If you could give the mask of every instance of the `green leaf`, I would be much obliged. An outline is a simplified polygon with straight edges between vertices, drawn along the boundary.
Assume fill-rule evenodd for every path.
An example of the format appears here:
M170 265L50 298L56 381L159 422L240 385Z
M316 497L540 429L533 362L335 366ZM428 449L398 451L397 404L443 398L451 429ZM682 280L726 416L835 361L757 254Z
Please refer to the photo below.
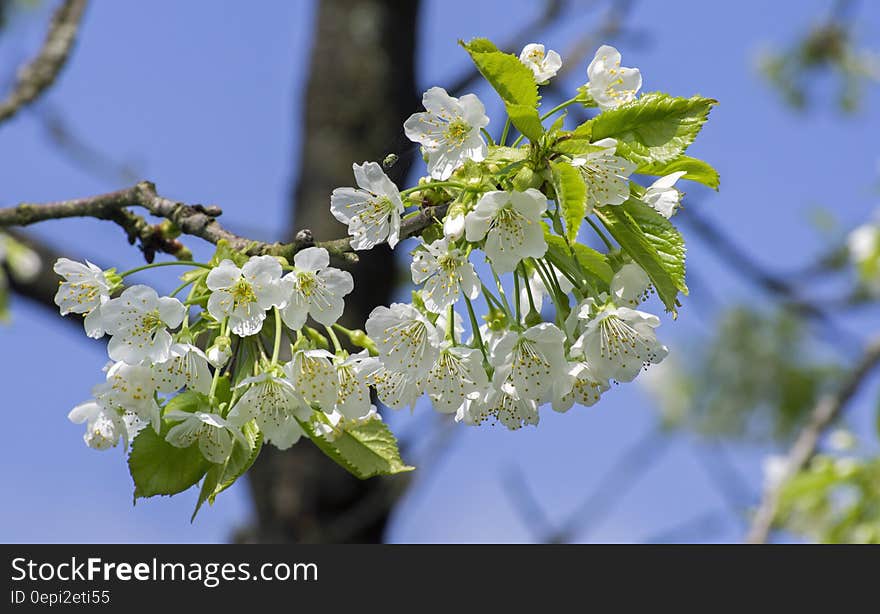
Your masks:
M172 495L188 489L199 481L211 465L202 455L197 444L184 448L178 448L165 441L165 437L172 426L165 422L159 435L150 427L143 428L134 439L128 461L129 469L135 485L134 495L135 499L161 495Z
M534 74L516 56L502 52L487 39L472 39L469 43L459 42L471 57L476 67L501 97L512 123L518 130L532 141L539 140L544 131L537 109L539 99Z
M615 138L618 142L618 153L639 165L644 165L659 162L669 162L679 157L693 141L708 117L709 111L718 101L697 96L688 99L675 97L660 93L649 93L631 103L603 112L589 121L593 142L606 138Z
M580 277L580 272L570 267L572 250L576 260L583 270L608 286L613 276L613 271L605 255L587 246L577 243L571 244L571 252L569 246L563 238L551 233L549 229L545 227L545 239L548 245L548 256L555 265L570 275L576 278Z
M679 171L687 172L682 178L700 183L718 191L720 180L718 172L709 164L701 160L683 155L669 162L656 162L641 164L635 172L641 174L659 176L664 176Z
M202 506L206 501L212 506L217 495L228 488L252 466L261 450L263 441L263 436L253 420L242 426L242 433L248 445L246 446L236 439L230 457L224 465L213 464L206 474L200 491L198 500L190 520L193 521Z
M577 235L586 213L586 186L580 171L570 165L566 160L551 161L551 171L558 204L562 212L562 216L565 222L565 235L570 243L576 242Z
M685 246L681 234L667 219L642 202L632 199L619 206L607 206L594 210L597 216L615 239L634 261L646 271L668 311L676 314L678 292L689 293L685 281Z
M347 427L332 441L317 433L312 422L299 421L301 425L315 444L329 457L358 478L364 479L379 475L391 475L403 472L412 471L414 467L405 465L400 456L396 439L384 422L377 418Z

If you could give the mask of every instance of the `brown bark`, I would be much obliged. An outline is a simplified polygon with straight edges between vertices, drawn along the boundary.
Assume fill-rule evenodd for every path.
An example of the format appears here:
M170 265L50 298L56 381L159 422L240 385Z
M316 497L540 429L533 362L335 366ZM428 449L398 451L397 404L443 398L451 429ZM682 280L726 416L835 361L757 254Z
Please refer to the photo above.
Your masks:
M292 239L297 229L310 228L317 239L344 236L346 229L329 214L329 195L334 187L353 185L352 162L380 161L389 153L398 153L401 159L388 173L397 183L404 179L415 150L403 137L402 123L418 107L414 70L418 2L411 0L322 0L319 6L302 124L301 164L291 200L296 223L289 233ZM324 457L313 445L303 441L284 453L267 446L248 475L257 516L255 525L239 535L240 540L264 542L381 542L392 505L405 484L405 476L359 481ZM352 271L357 281L354 293L348 298L344 322L358 328L375 305L388 304L395 284L395 264L390 250L383 246L360 254L360 261Z

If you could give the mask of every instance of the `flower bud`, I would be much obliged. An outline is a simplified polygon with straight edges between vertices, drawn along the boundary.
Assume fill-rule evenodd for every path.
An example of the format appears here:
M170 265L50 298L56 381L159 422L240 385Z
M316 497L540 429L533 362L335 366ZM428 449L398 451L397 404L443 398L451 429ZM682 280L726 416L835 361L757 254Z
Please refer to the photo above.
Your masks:
M213 345L207 349L206 354L209 362L216 368L221 368L227 363L231 356L231 339L227 336L218 336L215 340Z
M444 221L443 227L444 235L450 242L459 240L464 235L465 221L463 207L459 207L454 210L450 209Z

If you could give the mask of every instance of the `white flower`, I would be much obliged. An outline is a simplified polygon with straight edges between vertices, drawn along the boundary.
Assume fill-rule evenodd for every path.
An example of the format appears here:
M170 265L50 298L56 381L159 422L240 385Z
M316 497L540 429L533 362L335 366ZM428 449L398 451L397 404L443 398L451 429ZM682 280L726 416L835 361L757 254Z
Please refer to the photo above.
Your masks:
M206 459L213 463L224 463L232 452L234 436L247 448L248 443L240 431L220 416L216 414L197 411L192 413L178 410L170 410L164 416L169 422L179 422L170 428L165 438L171 445L180 448L186 448L198 441L199 450Z
M597 103L602 110L611 109L634 100L642 84L642 79L639 69L621 67L621 56L616 48L603 44L597 51L587 70L589 80L587 87L589 93Z
M540 402L550 400L554 382L566 375L568 368L564 353L565 334L554 325L546 322L532 327L521 333L512 331L505 332L490 348L489 362L495 369L493 384L511 395Z
M865 224L858 227L851 232L847 239L847 245L850 257L853 262L859 265L873 258L880 258L880 226L873 224Z
M420 144L427 155L427 166L430 174L434 179L443 180L448 179L454 171L467 160L482 161L487 156L488 148L479 130L489 124L483 103L473 94L468 94L458 98L451 97L443 88L433 87L423 94L423 105L427 112L413 114L404 124L405 135L411 140Z
M517 430L524 425L537 425L539 421L538 405L536 401L522 397L518 397L504 390L490 386L487 390L485 398L464 404L455 419L470 424L479 425L492 417L511 430Z
M348 225L349 234L353 237L351 241L352 248L356 250L367 250L384 241L393 249L399 240L401 218L404 208L398 188L386 175L379 164L374 162L365 162L361 165L354 164L353 169L358 188L344 187L334 189L331 195L331 212L336 219Z
M773 454L765 457L762 462L763 478L763 487L765 491L771 491L777 489L789 476L789 464L786 456Z
M412 280L416 284L424 284L421 294L426 308L433 313L441 313L447 308L457 302L462 293L470 299L474 299L480 294L480 283L473 266L468 260L465 252L450 245L447 239L441 238L430 244L423 243L424 249L414 252L411 267Z
M589 299L579 312L579 317L587 320L583 333L572 347L572 354L583 355L596 377L624 382L632 381L645 366L661 362L668 352L667 348L658 341L654 330L660 323L660 319L653 315L625 307L618 307L610 302L596 310Z
M675 182L687 173L684 171L677 171L662 177L658 179L648 187L642 200L653 208L666 218L670 218L676 211L683 196L682 192L674 187Z
M443 227L444 235L447 240L451 242L457 241L463 236L465 229L465 217L463 213L459 211L459 212L450 213L444 220Z
M106 332L112 336L108 346L109 357L116 361L124 361L130 364L137 364L143 361L161 362L169 358L172 338L167 328L174 328L180 325L186 309L178 299L169 297L159 297L154 289L144 285L137 285L127 288L118 298L112 299L101 306L101 315Z
M394 303L389 307L379 306L372 310L365 324L367 333L377 346L379 357L384 366L392 371L408 371L417 378L425 374L434 364L440 340L437 328L410 304Z
M315 350L300 350L294 353L292 360L284 366L284 371L296 390L310 406L317 406L323 411L328 414L333 411L337 397L337 374L333 363L334 355L326 350L317 349Z
M310 315L317 323L329 326L336 322L341 316L344 310L344 297L352 291L354 286L352 277L350 273L329 266L329 254L325 248L312 247L296 252L294 258L294 270L283 278L281 282L288 302L281 312L284 323L295 331L301 329Z
M629 176L636 170L637 165L615 154L617 145L616 139L606 138L593 143L592 147L600 148L572 159L571 164L580 169L587 188L587 205L586 214L592 212L594 208L606 205L618 205L623 203L630 197Z
M537 44L534 43L525 45L519 57L521 62L531 69L535 76L536 81L540 84L546 83L550 78L554 77L563 64L560 55L555 51L551 50L545 52L545 48L543 44Z
M100 312L101 305L110 299L110 286L104 273L100 268L88 261L84 264L64 258L59 258L52 269L66 280L60 284L54 299L55 303L59 306L61 315L72 313L87 314L84 323L87 335L93 338L101 338L105 333Z
M379 360L371 358L369 364L371 368L365 368L365 381L375 388L379 400L385 405L393 409L413 408L417 399L421 396L423 389L421 380L408 371L392 371L383 366Z
M634 263L628 263L623 265L619 271L613 275L610 285L611 297L616 305L621 306L635 307L645 300L651 282L649 277L641 267Z
M485 391L489 380L482 364L482 355L481 350L444 344L434 365L425 379L424 388L431 400L435 410L441 413L455 413L467 398L475 398Z
M367 376L373 367L373 363L369 359L369 353L365 350L342 360L337 360L335 367L338 380L338 394L336 399L335 410L341 414L347 421L357 421L365 419L375 413L375 408L371 402L370 394Z
M82 437L88 447L98 450L104 450L117 446L120 437L124 439L124 444L127 448L129 435L127 426L122 414L114 408L107 408L96 400L90 400L73 408L68 415L68 419L75 424L86 422L86 431Z
M602 393L610 389L607 381L595 376L589 364L585 362L570 362L566 378L559 378L554 386L554 395L552 401L552 408L558 412L566 412L575 404L586 406L590 406L598 402Z
M288 380L269 372L265 372L259 375L244 379L236 388L248 388L231 410L227 418L230 423L238 427L254 418L268 442L283 450L288 448L298 441L304 433L297 420L309 420L312 411Z
M230 260L224 260L215 268L210 271L206 279L206 285L212 292L207 304L208 312L220 322L228 316L231 332L243 337L253 335L260 331L268 309L282 306L285 300L284 291L280 283L282 271L281 264L273 257L266 255L251 257L241 269Z
M540 218L547 208L547 199L542 193L531 188L523 192L490 191L483 195L472 212L467 214L465 222L467 242L476 242L486 237L484 250L498 274L514 271L520 260L530 257L540 257L545 254L547 247Z
M139 365L131 365L121 361L113 364L107 371L106 382L95 386L93 393L98 403L105 407L132 413L145 422L151 425L156 432L160 432L161 422L160 409L155 399L156 383L150 367Z
M209 394L212 383L212 377L207 357L201 349L191 344L185 343L174 343L170 349L170 358L165 361L153 364L152 368L157 390L164 393L175 392L185 386L189 390Z

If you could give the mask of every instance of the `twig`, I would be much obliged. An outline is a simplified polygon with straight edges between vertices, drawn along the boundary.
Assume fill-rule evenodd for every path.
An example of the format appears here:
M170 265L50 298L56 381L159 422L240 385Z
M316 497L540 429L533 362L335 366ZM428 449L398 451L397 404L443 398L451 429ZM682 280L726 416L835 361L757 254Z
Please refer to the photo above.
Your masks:
M843 411L871 371L880 363L880 337L869 343L862 356L844 380L837 391L822 397L818 402L811 414L809 421L802 429L787 456L784 477L791 477L804 468L817 449L819 439L825 431ZM746 537L747 543L766 543L777 511L783 479L781 483L766 490Z
M299 232L294 241L287 243L267 243L242 237L223 228L216 219L223 213L219 207L185 203L168 199L158 195L154 183L143 181L132 187L90 197L39 204L23 203L15 207L0 208L0 227L26 226L43 221L76 217L89 217L112 221L123 227L131 238L139 238L156 250L178 255L181 245L165 246L156 235L162 230L148 224L143 218L131 212L130 207L144 207L150 214L170 221L182 233L200 238L213 244L225 240L235 249L250 255L266 254L290 258L299 251L313 245L325 248L331 255L353 261L357 259L351 247L349 238L345 238L315 243L309 230ZM401 224L400 239L415 235L445 213L446 204L421 208L416 214Z
M5 100L0 103L0 122L7 120L24 107L35 100L52 85L65 65L76 40L77 34L83 13L87 4L87 0L65 0L53 15L45 40L36 57L20 69L13 90Z

